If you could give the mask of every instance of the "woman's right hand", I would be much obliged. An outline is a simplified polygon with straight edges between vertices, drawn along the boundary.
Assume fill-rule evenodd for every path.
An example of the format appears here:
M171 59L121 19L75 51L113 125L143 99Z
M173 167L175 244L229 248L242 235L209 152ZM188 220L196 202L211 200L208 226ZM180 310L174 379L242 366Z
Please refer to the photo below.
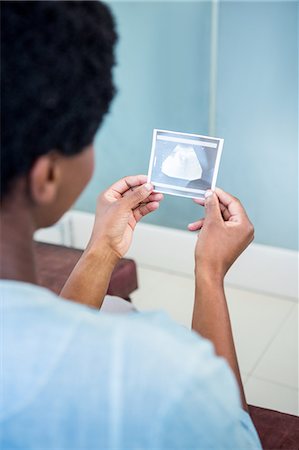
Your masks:
M135 228L138 222L145 216L158 209L160 203L163 198L162 194L153 192L154 187L147 183L147 175L126 176L115 183L99 195L98 199L94 225L92 233L86 252L90 252L95 255L100 254L105 250L110 254L114 256L117 260L125 255L131 244Z
M205 207L205 218L191 224L187 227L191 231L200 230L195 250L196 274L204 276L212 276L214 280L222 282L225 275L233 263L252 241L254 237L254 228L247 215L245 210L240 201L231 195L218 188L213 192L208 190L204 199L194 199L195 202Z

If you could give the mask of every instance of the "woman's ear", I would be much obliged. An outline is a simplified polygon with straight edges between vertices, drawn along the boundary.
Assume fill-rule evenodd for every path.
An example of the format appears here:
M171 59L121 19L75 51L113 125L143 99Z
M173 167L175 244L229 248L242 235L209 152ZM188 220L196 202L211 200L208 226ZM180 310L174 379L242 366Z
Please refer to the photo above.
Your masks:
M34 203L41 206L50 204L56 199L59 188L60 178L59 158L57 154L52 152L38 158L32 167L29 174L29 180L30 196Z

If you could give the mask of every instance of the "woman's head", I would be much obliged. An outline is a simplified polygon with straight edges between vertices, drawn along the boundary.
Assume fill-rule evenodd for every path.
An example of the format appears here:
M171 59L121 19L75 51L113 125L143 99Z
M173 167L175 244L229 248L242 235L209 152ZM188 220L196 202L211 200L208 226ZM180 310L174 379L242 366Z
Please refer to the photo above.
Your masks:
M44 200L40 193L45 189L45 177L52 178L51 192L46 191L48 196L54 189L56 197L66 196L59 209L64 209L73 202L91 176L93 165L93 155L92 144L95 133L108 110L114 94L114 88L112 78L112 69L115 62L114 53L114 46L117 39L112 16L107 6L97 1L45 1L41 2L3 2L1 8L1 38L2 42L1 81L1 199L3 203L19 184L26 188L27 195L32 196L34 201ZM53 185L53 177L60 182L59 186Z

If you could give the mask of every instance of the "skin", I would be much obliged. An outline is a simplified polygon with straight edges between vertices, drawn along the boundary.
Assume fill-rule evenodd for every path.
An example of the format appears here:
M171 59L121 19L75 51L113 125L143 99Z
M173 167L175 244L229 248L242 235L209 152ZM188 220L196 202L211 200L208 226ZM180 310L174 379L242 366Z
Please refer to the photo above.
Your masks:
M0 260L0 278L17 280L32 283L37 283L35 271L33 244L33 234L39 228L49 226L56 222L72 204L89 181L93 172L94 162L93 147L89 146L79 154L71 157L64 157L57 152L53 151L48 154L37 159L27 177L21 177L15 181L11 190L1 203L0 216L1 233L0 240L1 254L6 256Z
M98 199L94 226L91 237L86 249L65 285L61 293L62 296L80 302L84 299L84 303L97 308L101 306L107 291L112 272L117 262L125 255L129 248L133 237L133 233L137 223L146 215L154 211L159 207L159 203L163 198L162 194L153 193L153 186L146 184L147 177L143 175L126 177L118 181L100 195Z
M37 159L28 175L16 180L11 191L2 202L0 212L1 233L0 238L1 254L6 256L0 260L0 278L37 284L33 246L33 234L39 228L49 226L56 222L73 203L82 191L92 176L94 164L94 155L93 146L88 146L78 155L65 157L54 151ZM223 285L225 275L232 264L253 239L253 228L239 200L217 188L215 193L209 192L206 200L194 200L205 208L205 218L189 225L189 230L199 232L195 252L195 298L192 325L193 330L212 341L217 354L225 358L233 370L239 385L243 408L247 408L235 350L229 315ZM136 224L146 215L156 210L163 198L162 194L153 193L153 187L146 184L146 175L124 177L102 193L98 198L94 226L89 243L66 283L61 293L63 297L97 308L101 307L113 270L119 259L125 255L130 246Z
M194 200L199 204L205 207L205 218L188 225L189 230L200 231L195 250L195 298L192 322L193 330L212 341L214 345L216 353L226 359L236 377L238 383L243 409L248 410L236 354L228 309L224 289L224 277L231 266L237 258L253 240L254 234L254 229L244 209L239 200L217 187L216 192L208 191L205 201L201 200Z

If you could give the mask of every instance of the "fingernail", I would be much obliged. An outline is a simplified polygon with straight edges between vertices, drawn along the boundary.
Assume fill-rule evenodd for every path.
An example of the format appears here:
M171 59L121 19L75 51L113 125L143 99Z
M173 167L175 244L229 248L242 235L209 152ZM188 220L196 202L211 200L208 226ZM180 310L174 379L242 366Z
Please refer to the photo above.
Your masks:
M213 191L211 190L207 190L205 193L205 198L207 198L213 195Z
M144 186L146 190L151 191L153 188L152 184L150 183L146 183Z

